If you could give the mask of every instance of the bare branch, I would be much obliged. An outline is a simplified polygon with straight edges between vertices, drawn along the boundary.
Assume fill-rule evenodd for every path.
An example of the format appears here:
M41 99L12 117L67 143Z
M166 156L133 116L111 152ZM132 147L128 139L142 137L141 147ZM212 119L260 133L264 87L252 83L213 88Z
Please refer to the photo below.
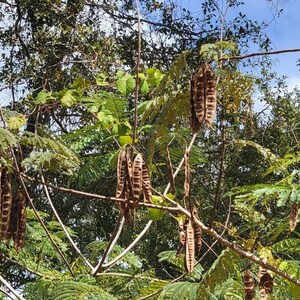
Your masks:
M93 269L93 267L89 262L83 255L71 237L69 233L63 223L61 219L54 206L49 193L48 188L45 184L43 185L45 194L47 199L56 218L65 234L71 244L80 257L87 266L91 269ZM43 183L45 183L44 177L41 172L41 178Z
M296 48L294 49L286 49L274 51L264 52L257 52L244 55L240 56L236 56L226 57L221 58L217 61L223 61L236 60L240 60L252 57L260 56L273 55L279 54L296 52L300 52L300 48Z
M9 289L10 292L16 297L18 297L16 298L20 300L24 300L26 299L22 297L8 282L0 275L0 282ZM10 296L9 296L9 297L13 298Z

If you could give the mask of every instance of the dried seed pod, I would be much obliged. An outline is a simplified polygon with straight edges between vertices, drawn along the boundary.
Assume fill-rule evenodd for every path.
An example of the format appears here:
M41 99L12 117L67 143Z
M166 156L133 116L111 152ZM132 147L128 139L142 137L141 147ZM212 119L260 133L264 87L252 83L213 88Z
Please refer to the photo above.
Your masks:
M289 224L290 224L290 230L292 233L295 229L297 225L298 221L299 205L300 204L293 204L291 208Z
M176 256L178 256L181 252L184 247L185 247L186 239L186 227L182 217L178 220L179 230L179 240L176 252Z
M206 63L205 72L205 121L207 126L210 126L213 120L216 109L216 102L217 104L216 97L216 81L214 73L210 65Z
M193 132L197 132L200 128L203 121L205 121L206 125L209 126L211 125L216 109L216 81L214 73L211 67L208 63L205 63L200 66L196 73L192 76L190 89L191 93L190 99L191 111L190 124Z
M23 248L25 243L26 223L26 202L24 197L22 193L19 192L16 198L16 204L17 202L16 208L17 212L16 225L16 229L13 235L13 238L16 250L18 251ZM11 222L16 222L12 218Z
M192 225L194 230L195 240L195 246L198 252L199 253L202 247L202 230L200 226L195 222L195 218L196 219L200 220L199 219L198 213L196 208L194 207L192 211L193 216L192 221Z
M254 300L255 298L254 282L252 273L248 270L246 270L244 274L244 290L245 300Z
M184 187L184 191L185 197L189 197L190 191L190 173L189 156L188 149L186 148L184 156L185 170L185 176Z
M260 298L261 300L265 300L267 299L269 294L272 292L273 288L273 278L268 272L266 269L260 266L259 269L258 278L259 276L259 290Z
M175 181L173 171L173 169L170 156L169 148L167 146L166 151L166 159L167 173L170 184L170 186L172 194L175 194Z
M150 178L149 176L147 167L144 161L143 160L142 169L142 188L144 197L144 201L149 202L147 203L152 203L152 196L151 183Z
M190 219L189 218L186 222L186 232L185 251L185 267L187 272L192 272L194 267L195 251L194 236L194 232L192 224Z
M139 152L135 158L133 164L133 174L132 178L133 188L133 200L136 204L140 199L142 191L142 173L143 159L141 154Z
M1 222L0 235L2 239L7 239L8 235L9 225L11 212L12 200L12 193L10 181L10 175L7 168L3 168L2 170L1 181L1 187L2 191L1 198Z
M127 170L126 165L127 167L126 151L125 149L121 149L118 156L117 169L117 184L116 197L120 197L122 194L124 190L126 177Z

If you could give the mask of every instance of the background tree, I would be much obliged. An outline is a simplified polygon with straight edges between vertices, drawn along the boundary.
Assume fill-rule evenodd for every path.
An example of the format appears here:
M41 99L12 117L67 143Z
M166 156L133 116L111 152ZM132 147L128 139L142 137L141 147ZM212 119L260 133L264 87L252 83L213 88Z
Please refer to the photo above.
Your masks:
M195 16L175 2L140 1L138 17L136 3L131 1L39 1L0 2L3 22L7 25L0 34L3 62L0 75L2 88L11 91L11 102L1 108L1 173L10 172L13 200L20 190L28 201L25 247L20 251L15 250L13 242L2 234L1 274L10 284L2 283L4 292L14 294L12 287L18 288L26 299L144 299L148 298L171 299L219 299L242 298L244 293L243 275L245 270L262 284L257 294L270 293L269 285L260 278L274 277L273 299L296 299L299 295L299 241L297 231L291 232L288 225L291 220L297 223L298 197L298 91L287 92L284 81L276 79L277 90L272 87L275 76L271 71L272 60L266 55L243 63L249 67L260 64L261 76L256 78L241 71L242 61L221 59L246 53L253 42L260 51L270 51L270 41L261 29L263 25L240 13L229 20L226 11L243 5L238 1L228 1L223 11L217 1L201 1L201 12ZM125 225L117 205L102 200L121 201L115 198L117 156L122 147L141 153L148 167L153 187L153 205L140 203L136 207L133 219ZM201 127L200 134L192 136L189 126L190 103L189 80L200 63L210 61L218 78L218 105L215 119L211 128ZM181 169L175 177L174 172L189 146L189 164L191 177L189 197L198 211L203 245L193 272L185 273L183 253L176 256L179 224L189 213L191 208L185 194L186 173ZM254 111L253 91L261 89L261 96L270 108L265 111ZM111 252L93 277L95 267L109 251L109 240L124 226L123 230ZM146 232L133 249L111 266L110 261L122 253L141 232ZM136 59L140 36L141 40L140 60ZM255 262L273 272L259 269ZM170 191L165 187L175 179ZM2 191L8 181L1 180ZM139 120L137 129L134 121L137 115ZM252 284L247 276L251 294ZM163 205L160 211L155 205Z

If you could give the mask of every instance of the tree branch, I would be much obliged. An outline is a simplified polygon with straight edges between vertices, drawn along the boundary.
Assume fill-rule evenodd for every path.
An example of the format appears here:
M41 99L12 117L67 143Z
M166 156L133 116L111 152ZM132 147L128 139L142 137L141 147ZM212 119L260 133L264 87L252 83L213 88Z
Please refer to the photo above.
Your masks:
M56 218L65 234L71 244L80 257L87 266L88 266L91 270L93 267L89 262L83 255L71 237L63 223L61 219L54 206L49 193L48 188L45 184L43 185L45 194L47 199ZM44 177L41 172L41 178L43 183L45 183Z
M279 54L296 52L300 52L300 48L296 48L294 49L286 49L274 51L264 52L257 52L244 55L240 56L223 57L223 58L218 59L218 61L223 61L236 60L240 60L248 58L257 56L274 55Z
M9 290L17 299L21 300L25 300L26 299L22 297L8 282L0 275L0 282L9 289ZM11 296L10 297L13 299Z

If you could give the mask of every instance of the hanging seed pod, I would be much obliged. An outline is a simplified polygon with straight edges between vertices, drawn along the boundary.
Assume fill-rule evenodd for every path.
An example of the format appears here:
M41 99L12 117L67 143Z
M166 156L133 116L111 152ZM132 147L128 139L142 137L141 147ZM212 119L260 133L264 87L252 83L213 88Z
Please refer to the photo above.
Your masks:
M290 224L290 230L292 233L295 229L297 225L298 221L299 205L300 204L293 204L291 208L289 224Z
M260 266L259 269L258 277L259 279L259 290L260 298L261 300L265 300L267 299L269 294L272 292L273 288L273 278L268 272L266 269Z
M202 230L200 226L195 222L195 218L196 219L200 220L199 219L198 213L196 208L194 207L192 211L193 216L192 221L192 225L194 230L195 240L195 246L197 250L198 254L199 253L202 247Z
M184 194L186 198L188 198L190 193L190 169L189 160L189 156L187 148L186 148L184 156L185 169L185 173L184 190Z
M167 146L166 151L166 159L167 173L170 185L171 191L174 196L175 193L175 181L174 177L172 164L170 156L169 148Z
M12 205L12 193L10 181L10 175L7 168L3 168L2 170L1 181L1 188L2 192L1 197L1 222L0 235L2 239L6 239L8 238L8 234L10 218Z
M181 217L178 222L179 228L179 240L176 252L176 256L178 256L181 252L185 246L186 242L186 227L182 217Z
M212 123L216 109L216 102L217 104L216 97L216 81L214 73L210 65L209 64L205 64L205 72L204 70L205 76L205 121L207 126L210 126Z
M186 222L186 232L185 251L185 267L187 272L192 272L194 267L195 251L194 236L194 232L192 224L190 219L189 218Z
M117 169L117 185L116 196L117 198L121 196L124 190L126 177L127 170L126 165L127 167L126 150L124 149L125 148L121 149L118 156Z
M134 160L133 165L133 174L132 178L133 188L133 200L135 203L139 202L141 196L142 190L142 173L143 159L141 154L137 154L137 155Z
M246 270L244 276L244 290L245 300L254 300L255 298L254 282L252 273L248 270Z
M19 192L16 198L16 204L17 202L16 208L17 214L16 221L16 230L14 231L13 238L16 250L18 251L23 248L25 243L26 223L26 202L24 197L22 193ZM13 219L10 221L14 221Z
M152 203L152 196L151 183L150 178L149 176L147 167L144 161L143 160L142 169L142 188L144 197L144 201L149 202L147 203Z
M201 65L196 73L192 76L190 89L191 93L190 100L191 110L190 125L193 132L197 132L200 128L203 121L207 124L205 125L210 126L213 120L216 109L216 81L214 73L211 66L207 63Z

